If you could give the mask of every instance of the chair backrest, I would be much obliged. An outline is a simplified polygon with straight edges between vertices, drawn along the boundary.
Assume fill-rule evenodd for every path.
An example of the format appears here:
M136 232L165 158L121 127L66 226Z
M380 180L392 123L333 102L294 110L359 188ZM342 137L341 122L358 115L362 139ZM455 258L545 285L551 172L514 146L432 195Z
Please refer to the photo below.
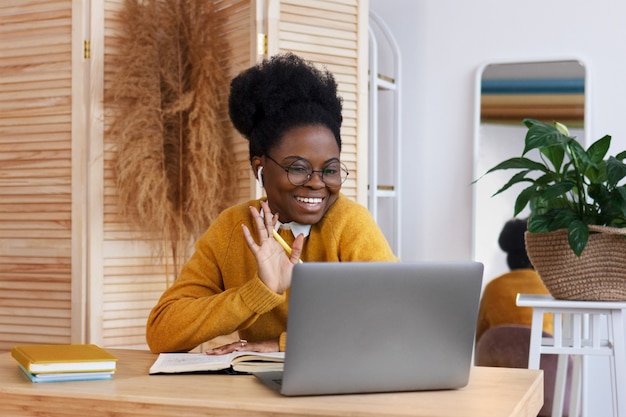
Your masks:
M530 326L512 324L496 326L489 329L481 336L476 345L475 354L475 365L481 366L520 368L528 368L530 337L531 330ZM540 360L540 367L544 372L544 404L538 416L551 416L557 367L558 355L544 354ZM569 416L570 376L566 380L563 416ZM571 373L571 362L568 367L568 374ZM543 336L551 336L547 333L543 332Z

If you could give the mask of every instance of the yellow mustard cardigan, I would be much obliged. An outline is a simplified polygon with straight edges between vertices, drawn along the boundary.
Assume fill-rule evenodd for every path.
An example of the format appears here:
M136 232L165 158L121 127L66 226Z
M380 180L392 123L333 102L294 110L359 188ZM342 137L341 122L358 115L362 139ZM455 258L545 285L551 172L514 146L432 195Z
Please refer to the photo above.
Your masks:
M549 294L549 292L534 269L515 269L490 281L484 289L480 304L476 334L477 342L484 332L494 326L509 324L532 325L532 307L517 307L516 302L517 293L534 294ZM550 315L544 322L544 330L552 335L553 329L553 323Z
M249 210L250 206L261 208L258 199L228 208L219 216L196 243L195 252L182 269L179 276L170 288L166 289L150 314L147 323L147 342L153 352L187 351L218 336L226 335L238 331L241 338L251 341L260 341L278 338L281 351L285 349L288 294L279 295L267 288L257 275L257 264L244 239L241 225L245 224L251 231L255 230ZM305 240L302 257L303 262L380 261L398 261L384 236L365 207L340 194L337 201L331 206L320 222L312 226L309 236ZM281 236L291 245L294 239L290 230L280 230Z

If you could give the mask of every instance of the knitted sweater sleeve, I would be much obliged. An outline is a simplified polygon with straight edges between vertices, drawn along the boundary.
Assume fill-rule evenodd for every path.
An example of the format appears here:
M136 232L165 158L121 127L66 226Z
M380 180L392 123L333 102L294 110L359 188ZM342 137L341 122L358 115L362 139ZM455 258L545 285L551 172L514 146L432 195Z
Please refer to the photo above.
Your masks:
M280 295L270 290L260 279L257 274L256 262L246 246L240 224L248 222L248 216L243 215L248 206L242 209L228 210L222 214L198 241L194 253L189 261L185 264L173 285L167 288L149 315L146 331L147 342L153 352L187 351L194 348L200 344L221 335L225 335L250 326L262 315L282 304L286 304L286 294ZM270 326L266 330L267 338L280 336L282 329L275 329Z

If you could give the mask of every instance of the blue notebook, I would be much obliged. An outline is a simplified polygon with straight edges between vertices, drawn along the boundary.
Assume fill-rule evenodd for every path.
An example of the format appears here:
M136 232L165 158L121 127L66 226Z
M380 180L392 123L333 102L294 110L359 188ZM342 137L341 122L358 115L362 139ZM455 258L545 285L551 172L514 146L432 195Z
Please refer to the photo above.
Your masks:
M54 382L75 381L98 380L107 380L112 378L114 371L100 372L81 372L63 373L41 374L33 374L27 371L23 366L18 364L19 367L25 375L29 378L31 382L37 383L42 382Z

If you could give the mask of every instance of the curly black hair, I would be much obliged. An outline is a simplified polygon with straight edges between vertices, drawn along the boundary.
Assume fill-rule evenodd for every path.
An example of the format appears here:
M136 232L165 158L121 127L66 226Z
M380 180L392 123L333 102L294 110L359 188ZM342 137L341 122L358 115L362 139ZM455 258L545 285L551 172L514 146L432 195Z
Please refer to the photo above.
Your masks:
M311 63L292 53L286 53L274 56L244 71L232 80L230 87L229 106L229 116L234 126L249 142L250 158L264 155L281 141L284 134L292 128L313 125L323 125L332 132L341 151L340 129L342 121L342 99L337 93L337 85L333 75L327 70L321 71Z

